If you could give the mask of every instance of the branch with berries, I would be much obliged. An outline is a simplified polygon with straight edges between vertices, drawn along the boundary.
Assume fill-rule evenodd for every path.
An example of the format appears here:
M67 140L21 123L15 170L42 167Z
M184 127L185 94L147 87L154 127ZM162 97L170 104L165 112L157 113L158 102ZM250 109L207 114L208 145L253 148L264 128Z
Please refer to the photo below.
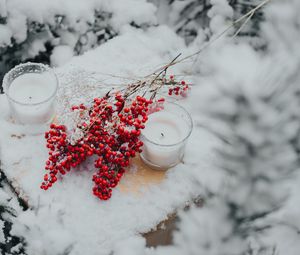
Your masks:
M143 144L140 138L141 130L144 129L150 113L162 110L165 98L157 98L161 91L167 91L168 95L181 96L185 97L189 89L189 84L182 80L177 81L173 75L167 77L167 73L168 65L157 74L153 74L142 79L129 84L122 89L116 90L111 90L102 97L96 98L88 105L83 104L72 106L72 111L78 116L76 126L74 130L69 130L63 125L51 124L49 131L45 133L45 137L49 151L49 157L46 162L44 179L41 185L42 189L46 190L53 186L58 180L62 176L74 169L88 158L94 155L95 159L94 164L96 171L93 176L92 180L94 184L92 191L95 196L102 200L106 200L110 198L112 194L112 189L117 186L129 163L130 158L135 157L137 153L141 152Z

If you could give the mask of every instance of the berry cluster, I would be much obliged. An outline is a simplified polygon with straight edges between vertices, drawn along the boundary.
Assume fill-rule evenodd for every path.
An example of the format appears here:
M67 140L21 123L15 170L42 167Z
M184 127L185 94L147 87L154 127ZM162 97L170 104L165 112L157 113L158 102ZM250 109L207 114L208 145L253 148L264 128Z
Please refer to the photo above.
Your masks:
M172 88L169 88L168 93L170 96L174 94L176 96L180 95L181 96L186 97L189 87L186 83L186 82L182 80L183 81L179 82L175 81L174 77L172 74L170 77L170 83L172 86Z
M143 144L139 137L148 119L147 115L162 110L164 106L164 98L158 99L153 103L151 99L155 98L162 87L169 87L169 95L179 95L185 97L189 86L183 81L176 81L173 75L166 79L166 69L158 75L155 73L151 76L128 85L124 90L111 94L110 92L101 98L95 98L90 107L83 104L72 106L71 109L74 113L76 126L75 130L66 130L66 126L60 125L52 124L49 131L45 133L49 155L45 168L47 172L44 176L44 180L41 185L42 189L46 190L51 187L60 177L64 175L72 169L79 165L89 157L94 156L95 160L94 165L97 170L92 179L94 183L93 194L100 199L105 200L109 199L112 194L112 188L116 187L125 171L125 167L129 166L129 159L141 151ZM146 97L135 96L142 93ZM146 100L147 96L151 100Z
M84 121L77 126L85 132L85 136L77 141L73 146L67 139L67 132L65 126L52 124L49 131L44 134L47 141L47 147L49 150L49 158L46 162L45 170L49 172L44 175L44 180L41 185L42 189L46 190L52 186L57 180L58 174L63 175L70 171L70 169L75 167L92 155L96 155L95 164L97 171L93 176L94 187L93 188L93 194L102 200L106 200L110 198L112 193L112 188L116 187L125 170L124 168L128 166L130 157L134 157L136 153L141 151L142 143L139 138L142 129L148 118L147 113L152 102L143 97L138 96L129 103L123 95L119 94L112 96L106 96L102 98L95 98L92 107L88 108L82 104L81 105L72 107L72 111L87 111L89 117L89 121Z

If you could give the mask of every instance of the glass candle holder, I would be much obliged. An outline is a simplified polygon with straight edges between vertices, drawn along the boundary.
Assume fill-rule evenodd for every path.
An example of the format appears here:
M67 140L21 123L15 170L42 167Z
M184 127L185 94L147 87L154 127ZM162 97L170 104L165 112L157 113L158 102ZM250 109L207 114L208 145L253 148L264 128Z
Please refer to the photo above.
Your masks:
M26 63L18 65L12 69L4 76L3 83L4 92L7 96L12 116L17 123L24 124L37 124L48 123L54 118L55 112L55 107L54 103L58 88L58 80L56 75L51 68L46 65L38 63Z
M165 170L174 166L181 162L184 155L185 147L187 141L192 131L193 125L190 114L182 107L177 104L169 102L163 102L163 109L152 113L148 115L148 120L144 129L141 134L141 139L144 144L140 155L142 160L149 166L154 169L161 170Z

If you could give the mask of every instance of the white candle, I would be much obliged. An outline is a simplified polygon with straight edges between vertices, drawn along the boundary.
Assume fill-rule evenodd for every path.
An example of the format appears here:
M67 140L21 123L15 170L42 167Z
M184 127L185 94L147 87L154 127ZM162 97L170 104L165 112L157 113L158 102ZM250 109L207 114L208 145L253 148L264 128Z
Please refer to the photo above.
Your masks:
M50 73L44 72L46 73L27 73L20 76L15 79L11 84L9 88L8 95L16 101L25 104L37 104L42 102L48 99L55 91L55 86L53 86L53 79Z
M54 115L54 107L53 103L55 94L57 89L57 81L55 75L51 72L43 70L40 72L25 72L16 78L11 80L6 92L8 96L11 108L12 114L15 120L23 124L35 124L44 123L50 120ZM37 63L32 65L38 65Z
M184 152L185 139L188 135L191 128L186 121L176 114L171 112L162 110L158 112L153 113L148 116L148 120L145 128L142 132L142 139L144 143L143 150L141 156L143 160L151 166L155 168L162 168L162 169L171 167L179 163L183 156Z

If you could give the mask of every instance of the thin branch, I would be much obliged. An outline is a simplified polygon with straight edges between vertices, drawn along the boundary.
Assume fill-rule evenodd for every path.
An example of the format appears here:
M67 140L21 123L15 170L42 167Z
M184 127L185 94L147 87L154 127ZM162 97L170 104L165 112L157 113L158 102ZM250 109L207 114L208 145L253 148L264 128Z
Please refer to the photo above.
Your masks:
M246 19L246 21L242 23L241 27L238 30L238 34L242 28L246 23L254 14L255 12L264 6L269 2L272 0L264 0L264 1L252 9L244 15L238 19L234 21L227 27L222 31L215 37L210 41L205 44L197 51L183 58L176 61L173 61L173 60L169 63L168 64L161 67L154 72L155 73L166 68L170 68L169 67L182 62L186 60L194 57L199 55L203 50L207 48L216 41L229 31L231 28L238 24L242 21ZM234 34L233 38L235 36Z
M252 12L254 13L250 13L252 14L247 17L247 18L238 29L232 37L233 38L235 38L245 26L248 22L253 16L255 12Z

